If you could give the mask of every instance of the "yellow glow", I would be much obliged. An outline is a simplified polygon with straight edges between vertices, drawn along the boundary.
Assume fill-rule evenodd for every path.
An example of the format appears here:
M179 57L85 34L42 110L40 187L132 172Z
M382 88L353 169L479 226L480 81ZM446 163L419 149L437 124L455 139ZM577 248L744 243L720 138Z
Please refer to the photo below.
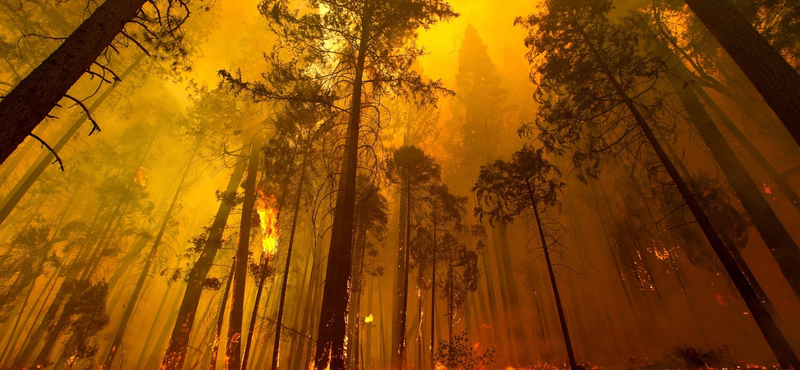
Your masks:
M369 323L373 322L374 319L372 314L369 314L365 319L364 321L365 323Z
M274 195L266 196L263 192L259 190L260 197L257 201L257 212L259 216L263 236L262 243L263 251L267 257L272 257L277 253L278 239L280 232L277 224L278 218L278 210L272 206L275 202L275 198Z

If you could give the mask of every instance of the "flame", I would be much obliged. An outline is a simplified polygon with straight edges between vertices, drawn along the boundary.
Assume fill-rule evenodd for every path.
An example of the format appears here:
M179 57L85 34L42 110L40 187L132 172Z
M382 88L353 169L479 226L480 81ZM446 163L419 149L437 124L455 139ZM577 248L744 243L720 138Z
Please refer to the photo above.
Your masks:
M277 222L278 220L278 209L272 206L276 200L274 195L267 196L259 189L259 198L257 201L257 212L259 216L263 236L262 243L263 252L266 256L271 257L277 253L278 239L280 233Z
M654 248L653 250L656 257L660 260L668 260L670 257L670 252L668 249L660 250L658 248Z
M364 321L365 323L369 323L373 322L374 319L372 314L369 314L365 319Z
M137 171L135 180L133 181L137 183L141 186L146 188L147 184L148 177L146 173L146 169L142 166L140 166Z

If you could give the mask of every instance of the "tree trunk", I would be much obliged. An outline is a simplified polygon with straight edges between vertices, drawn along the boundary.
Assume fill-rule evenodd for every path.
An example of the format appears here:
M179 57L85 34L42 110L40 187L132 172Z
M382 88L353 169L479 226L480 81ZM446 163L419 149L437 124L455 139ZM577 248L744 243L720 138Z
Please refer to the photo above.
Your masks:
M520 305L519 294L517 288L516 277L514 269L513 260L511 256L510 246L508 242L507 231L505 227L498 228L498 237L500 244L500 256L503 260L504 269L502 271L505 275L505 281L507 286L508 300L508 305L512 316L522 314ZM515 349L517 363L520 364L530 363L531 359L527 354L526 350L517 348L521 345L524 347L527 341L523 325L511 324L511 330L513 342L511 348Z
M410 236L411 225L410 221L411 207L411 192L410 173L406 179L406 229L405 238L406 242L403 253L404 255L404 276L403 283L401 287L402 291L402 296L400 300L400 305L398 313L398 326L395 328L397 336L396 362L399 370L405 370L406 366L405 361L406 357L405 353L406 343L406 323L408 303L408 296L410 260Z
M436 312L435 308L436 304L436 274L437 252L438 245L437 244L437 222L436 205L432 204L432 240L433 244L432 251L432 257L431 274L432 278L431 293L431 308L429 314L431 318L430 337L430 350L433 369L436 369L435 362L435 324Z
M689 114L690 119L710 150L712 155L722 170L755 226L796 295L800 297L800 265L800 250L780 220L774 212L763 195L721 133L691 87L686 83L690 77L687 70L675 59L671 58L666 62L677 74L667 74L667 78ZM665 59L670 56L668 48L660 43L655 43L657 50Z
M212 266L221 244L225 227L233 206L233 198L234 198L245 169L245 161L240 161L234 169L219 207L218 211L210 228L200 256L189 273L187 284L170 338L169 343L163 358L161 368L163 370L182 370L186 359L186 354L197 308L203 289L205 279Z
M260 162L261 146L260 134L256 134L251 141L248 163L247 175L244 186L244 197L241 214L238 245L234 267L235 272L232 285L231 308L229 318L225 364L224 370L241 370L241 339L247 272L253 211L257 196L256 191L257 176Z
M800 103L800 76L781 55L741 14L728 0L684 0L688 5L748 78L779 118L795 140L800 144Z
M715 115L716 115L756 162L776 184L778 188L788 199L795 208L800 212L800 197L788 182L784 176L780 174L738 127L734 123L730 118L702 88L695 87L695 90L706 105L711 108Z
M578 369L570 337L556 280L549 251L538 208L538 203L535 198L530 184L528 184L528 190L539 234L542 247L555 300L562 332L567 352L570 369L574 370Z
M325 283L322 300L315 358L315 366L317 370L324 370L330 365L330 370L344 370L346 359L344 343L349 295L356 188L356 174L358 166L358 156L363 76L369 37L369 25L371 21L370 4L366 2L362 19L362 29L356 63L349 119L336 199Z
M302 314L298 312L302 321L299 325L301 333L307 333L311 325L309 324L312 313L312 306L315 299L315 295L317 286L316 281L316 277L319 273L317 263L317 251L312 248L309 253L311 255L310 262L310 274L309 278L305 280L307 282ZM289 370L304 370L301 369L305 359L304 355L308 339L303 337L299 337L296 341L296 346L297 350L294 350L295 355L290 358L290 365Z
M282 329L286 294L292 254L300 209L300 205L307 167L312 143L308 143L304 156L297 188L293 208L294 212L293 214L284 272L281 288L278 311L276 322L275 336L273 346L273 356L271 366L271 370L277 370L279 362L279 351Z
M217 322L216 321L214 340L211 351L211 356L209 364L209 370L215 370L216 366L218 353L221 337L221 333L224 322L225 310L235 271L235 259L231 266L231 271L223 295L221 299Z
M37 158L33 164L22 177L3 200L0 206L0 224L3 224L11 212L47 167L55 160L55 156L49 151L43 151ZM52 147L54 151L58 153L66 145L81 126L85 123L88 118L87 114L84 114L64 131L59 133L60 137L56 143ZM110 96L116 85L112 85L107 88L89 107L90 112L96 110L108 96ZM134 61L123 73L119 75L120 79L126 78L138 65L143 60L144 55L136 58Z
M4 162L17 147L50 112L85 72L90 69L93 63L123 29L125 25L135 17L146 0L106 0L47 58L16 86L0 103L0 117L4 117L3 128L0 132L0 163Z

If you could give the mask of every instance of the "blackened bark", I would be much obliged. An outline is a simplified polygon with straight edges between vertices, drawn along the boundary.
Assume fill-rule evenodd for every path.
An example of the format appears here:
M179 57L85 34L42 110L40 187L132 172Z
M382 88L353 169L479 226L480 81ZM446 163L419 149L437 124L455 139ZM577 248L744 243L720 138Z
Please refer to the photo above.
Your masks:
M221 333L224 322L225 309L227 305L227 302L235 271L235 259L231 266L231 270L220 304L215 330L214 340L211 351L211 356L209 364L209 370L215 370L216 366L218 353L221 337Z
M16 86L0 103L0 116L3 120L0 132L0 163L4 162L17 147L49 113L93 63L123 29L126 24L134 18L146 0L107 0L94 11L92 15L77 28L57 49Z
M553 291L557 310L568 357L570 368L574 370L578 369L568 328L565 317L556 279L544 231L542 224L538 207L538 203L534 196L532 188L528 183L528 191L537 226L541 244L547 267L550 281Z
M795 140L800 144L800 103L800 76L781 55L741 14L728 0L684 0L688 5L748 78L776 114Z
M730 118L703 89L695 86L695 90L706 105L711 108L715 115L721 120L724 125L740 143L750 155L775 183L780 191L784 194L795 208L800 212L800 197L784 176L780 174L747 137L735 124Z
M404 276L403 283L401 287L402 291L398 315L398 325L395 329L397 334L396 362L398 366L398 370L406 370L406 364L405 362L406 358L405 352L406 344L406 323L408 303L408 295L410 267L410 236L411 224L410 220L412 196L411 195L411 176L409 173L406 179L406 230L405 237L406 243L404 247Z
M348 306L352 251L352 241L355 211L356 177L357 172L363 77L369 38L370 10L366 4L362 20L362 29L356 63L349 119L344 148L344 157L342 162L333 221L325 284L323 294L315 355L315 369L320 370L326 369L330 363L330 370L344 370L346 361L344 342L346 334L346 321Z
M239 370L241 366L241 358L242 328L248 260L250 249L250 238L253 212L257 196L256 191L256 184L261 152L262 152L260 135L256 134L251 142L248 163L247 175L244 186L244 198L241 213L238 246L234 266L234 276L232 285L231 304L231 310L229 318L225 364L224 370Z
M667 74L667 78L687 111L691 121L710 150L711 154L722 170L740 201L774 258L796 295L800 298L800 267L800 250L757 186L722 135L719 130L691 87L681 80L681 77L688 78L688 73L679 65L676 70L677 74Z
M161 370L182 370L186 359L186 355L197 309L204 285L205 279L212 266L221 244L225 227L233 206L233 198L245 171L245 162L241 161L235 166L217 213L210 228L200 256L190 271L185 291L174 324L167 349L163 358L161 366Z

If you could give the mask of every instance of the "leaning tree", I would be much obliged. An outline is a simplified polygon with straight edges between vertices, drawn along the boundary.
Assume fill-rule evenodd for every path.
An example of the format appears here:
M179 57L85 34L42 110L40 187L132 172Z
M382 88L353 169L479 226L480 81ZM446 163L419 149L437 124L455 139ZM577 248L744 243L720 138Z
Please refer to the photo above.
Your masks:
M554 247L558 245L559 230L551 223L546 222L544 215L548 208L553 208L558 205L558 194L565 185L560 179L561 172L545 158L543 148L536 149L528 145L513 154L511 163L499 159L491 164L482 166L478 179L474 187L478 203L474 213L480 218L488 217L491 224L498 223L504 226L512 222L515 217L531 212L535 220L544 257L546 263L571 369L576 370L577 365L565 317L551 256Z
M535 98L540 104L536 125L526 125L521 132L532 136L535 131L548 150L557 151L572 150L574 163L587 175L597 176L603 159L609 156L630 156L639 160L644 156L658 159L652 162L660 164L652 173L667 175L682 197L730 277L742 296L778 361L783 367L800 366L800 361L738 265L684 178L674 164L663 144L664 125L669 121L659 119L661 105L651 90L662 72L663 63L640 52L640 41L633 22L611 21L607 16L612 8L611 1L565 0L547 0L540 13L517 19L517 23L525 26L530 33L525 42L530 49L529 60L534 64L538 86Z

